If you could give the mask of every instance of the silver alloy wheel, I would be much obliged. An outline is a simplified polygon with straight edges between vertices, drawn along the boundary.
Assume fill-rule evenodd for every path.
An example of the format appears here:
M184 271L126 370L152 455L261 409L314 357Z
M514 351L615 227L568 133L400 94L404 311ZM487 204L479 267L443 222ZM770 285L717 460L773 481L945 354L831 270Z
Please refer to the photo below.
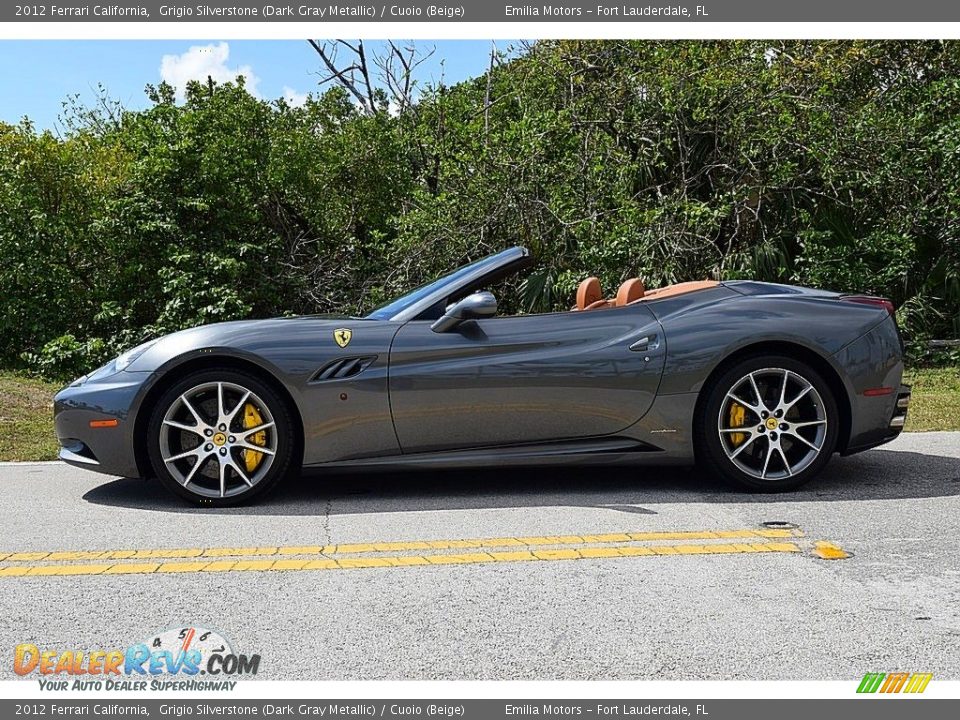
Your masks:
M240 385L226 382L207 382L191 388L175 399L164 415L160 429L159 446L162 459L171 475L192 493L211 498L224 498L244 493L263 479L269 471L277 452L277 435L274 420L267 405L252 391ZM258 418L254 426L246 426L248 417Z
M778 480L794 476L809 466L820 454L826 439L828 420L822 398L811 382L796 372L780 368L764 368L750 372L732 385L721 404L717 427L722 447L727 457L738 469L752 477L763 480Z

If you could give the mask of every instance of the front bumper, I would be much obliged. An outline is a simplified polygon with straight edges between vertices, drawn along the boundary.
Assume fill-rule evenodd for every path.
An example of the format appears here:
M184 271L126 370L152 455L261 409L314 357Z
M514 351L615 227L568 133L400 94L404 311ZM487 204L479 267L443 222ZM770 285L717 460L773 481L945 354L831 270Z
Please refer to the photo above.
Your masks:
M79 381L60 391L54 398L54 425L60 447L59 458L69 464L111 475L137 477L142 474L137 463L134 439L134 429L138 402L152 377L152 373L132 372L125 371L94 381Z

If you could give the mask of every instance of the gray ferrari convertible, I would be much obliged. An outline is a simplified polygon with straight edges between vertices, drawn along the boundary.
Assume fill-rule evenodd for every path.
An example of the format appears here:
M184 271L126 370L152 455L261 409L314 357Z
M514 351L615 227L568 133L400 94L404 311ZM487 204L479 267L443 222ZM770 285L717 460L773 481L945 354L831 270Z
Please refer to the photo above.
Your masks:
M891 303L886 299L750 281L697 281L650 289L633 277L607 297L594 277L582 281L570 312L500 316L490 287L529 267L533 260L525 248L512 248L465 266L361 317L312 316L221 323L181 331L135 347L61 391L55 398L55 424L63 461L110 475L157 478L172 491L193 502L220 505L249 501L303 466L333 470L548 465L699 463L723 478L751 491L788 491L815 477L834 453L851 454L893 439L903 428L911 391L902 383L902 344Z

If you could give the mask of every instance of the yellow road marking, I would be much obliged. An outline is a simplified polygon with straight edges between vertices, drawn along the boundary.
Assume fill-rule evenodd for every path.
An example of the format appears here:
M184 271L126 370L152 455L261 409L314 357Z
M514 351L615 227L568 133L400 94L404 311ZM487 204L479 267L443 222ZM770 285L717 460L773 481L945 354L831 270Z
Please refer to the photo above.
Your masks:
M800 529L764 529L697 531L660 531L572 535L350 543L335 545L263 546L113 550L31 551L0 554L0 577L89 575L186 574L204 572L287 571L332 570L442 565L471 565L489 563L549 562L591 559L723 554L772 553L800 553L801 546L787 539L805 537ZM841 559L851 556L833 543L818 540L811 551L815 556L827 559Z
M168 574L210 572L338 570L433 565L467 565L487 563L550 562L605 558L628 558L685 555L738 554L764 551L775 553L800 553L802 548L794 543L725 543L727 544L642 546L547 549L528 551L485 552L457 554L433 554L398 556L329 558L320 560L298 559L232 560L195 561L191 562L92 564L84 563L10 566L0 569L0 576L57 576L111 574Z
M44 560L51 553L43 552L23 552L21 553L15 553L10 555L5 559L8 561L31 561Z
M280 549L276 547L241 547L239 548L211 548L203 550L198 554L207 557L240 556L269 555L276 555Z
M500 552L492 552L488 554L497 562L516 562L537 560L537 557L532 553L528 551L504 551Z
M19 576L27 574L31 566L22 565L20 566L10 566L0 569L0 577L4 577Z
M54 576L85 575L100 574L106 571L111 566L100 564L93 565L87 564L74 564L72 565L49 565L33 566L27 574L29 576Z
M325 546L311 545L313 546L294 546L278 547L278 554L283 555L300 555L325 554Z
M266 570L271 569L275 562L270 560L255 561L242 560L236 561L233 570ZM162 572L163 568L161 567L160 571Z
M834 544L826 541L816 541L812 553L817 557L827 560L838 560L850 558L851 554Z
M35 551L0 554L0 562L40 562L82 560L165 560L286 555L317 555L356 554L380 552L407 552L427 550L468 550L501 547L516 548L556 545L609 544L627 542L735 539L747 540L793 538L804 537L800 529L743 529L739 530L638 532L584 535L509 537L497 538L454 540L429 540L357 543L334 545L225 547L219 548L185 548L85 551Z
M602 558L619 557L620 555L617 548L601 548L584 548L579 551L583 557L588 558L598 559Z
M110 566L102 574L147 574L155 572L159 569L160 563L123 563Z
M203 562L182 562L178 563L162 563L157 570L157 572L166 573L195 572L202 570L209 563Z

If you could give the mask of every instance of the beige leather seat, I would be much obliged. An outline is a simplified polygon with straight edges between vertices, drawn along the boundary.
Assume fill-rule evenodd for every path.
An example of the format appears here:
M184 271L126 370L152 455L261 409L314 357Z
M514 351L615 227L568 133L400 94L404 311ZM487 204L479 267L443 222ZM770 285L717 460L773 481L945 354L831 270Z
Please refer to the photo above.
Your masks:
M719 282L710 280L683 282L648 291L641 280L637 278L630 278L620 285L615 299L604 299L599 279L595 277L589 277L579 285L576 296L576 305L574 310L581 311L612 307L621 307L638 302L656 300L718 286Z
M615 302L616 307L622 307L643 297L645 293L645 287L642 281L637 278L630 278L621 284L618 290Z
M609 303L603 296L599 279L595 277L591 277L586 279L579 285L576 296L576 310L580 311L596 309L607 306Z

